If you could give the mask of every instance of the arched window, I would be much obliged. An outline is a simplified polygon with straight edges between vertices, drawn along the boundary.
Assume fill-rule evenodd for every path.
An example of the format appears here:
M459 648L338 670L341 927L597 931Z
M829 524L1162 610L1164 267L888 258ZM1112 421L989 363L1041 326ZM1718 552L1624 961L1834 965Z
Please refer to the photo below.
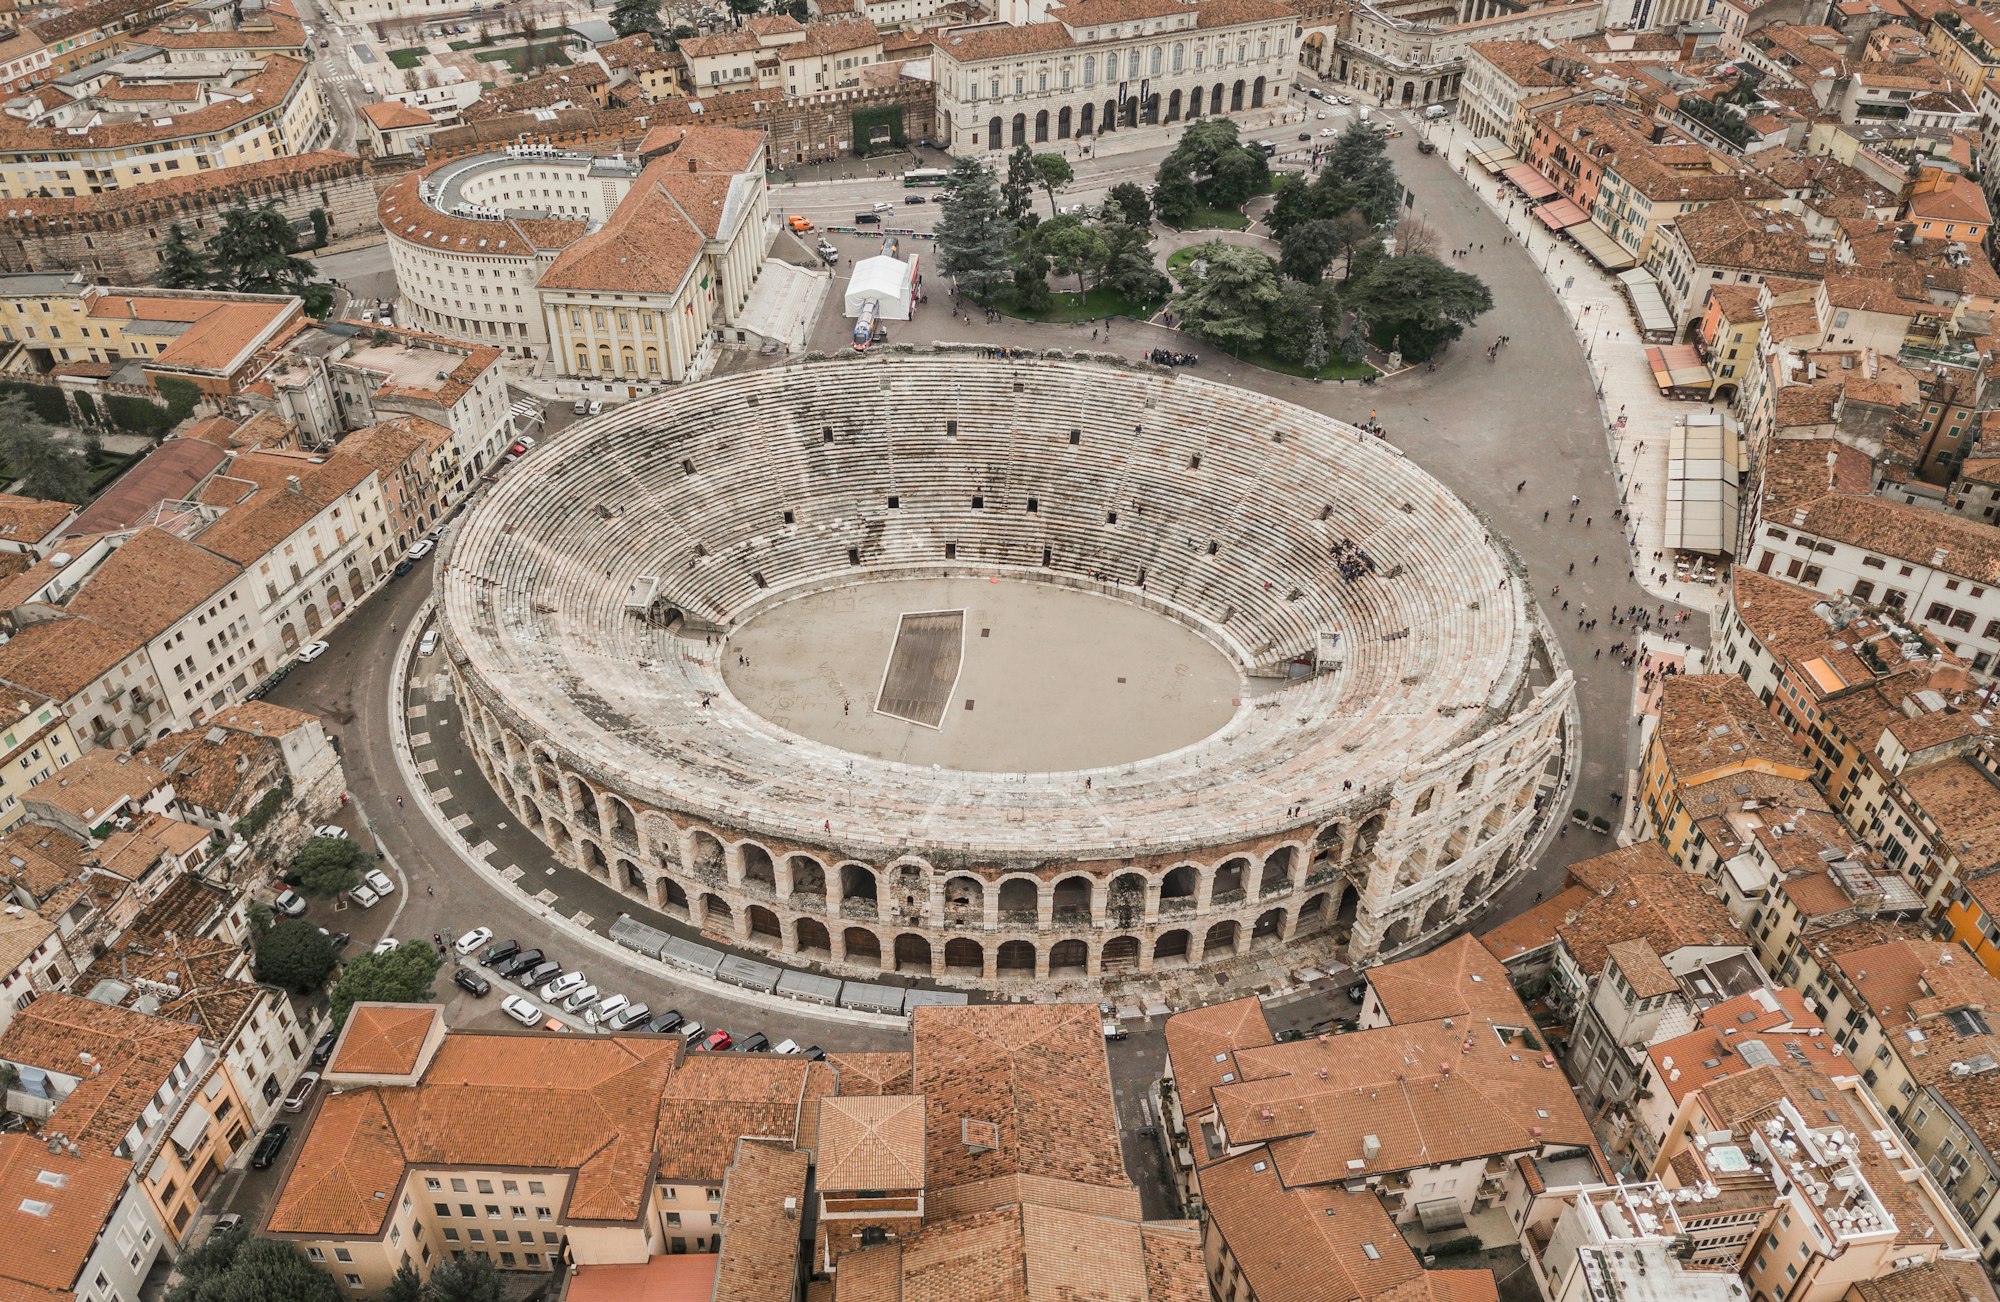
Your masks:
M646 369L648 374L656 375L660 373L658 351L649 347L646 352Z
M1185 57L1185 43L1177 43L1173 46L1172 63L1172 71L1179 72L1183 70Z
M1083 62L1083 70L1082 74L1084 86L1093 86L1096 81L1096 60L1094 56L1086 56Z
M598 351L599 371L604 372L609 372L613 370L611 350L608 345L600 345Z
M1162 70L1162 51L1161 47L1156 46L1151 48L1149 63L1150 75L1158 76Z
M634 352L630 347L621 349L621 361L623 371L628 374L636 373L636 358Z

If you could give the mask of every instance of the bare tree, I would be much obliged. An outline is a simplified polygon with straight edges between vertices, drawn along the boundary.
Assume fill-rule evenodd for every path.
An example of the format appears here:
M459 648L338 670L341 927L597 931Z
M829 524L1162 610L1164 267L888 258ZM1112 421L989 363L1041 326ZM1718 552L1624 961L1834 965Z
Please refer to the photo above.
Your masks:
M1394 231L1395 253L1399 256L1426 255L1435 256L1442 248L1442 240L1437 231L1422 218L1407 212L1399 218Z

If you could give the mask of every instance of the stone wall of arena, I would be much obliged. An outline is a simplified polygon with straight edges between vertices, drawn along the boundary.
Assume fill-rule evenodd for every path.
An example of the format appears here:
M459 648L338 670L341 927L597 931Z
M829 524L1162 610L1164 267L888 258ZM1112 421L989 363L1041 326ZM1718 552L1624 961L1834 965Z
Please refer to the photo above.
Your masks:
M157 246L173 223L179 222L191 240L204 239L220 227L222 211L241 205L275 205L291 220L303 226L314 209L325 210L332 241L366 234L376 229L377 176L369 165L356 158L322 151L308 156L214 171L189 184L167 182L98 196L12 201L0 240L0 272L76 271L101 284L144 285L158 268Z
M592 774L554 738L526 738L511 710L452 664L480 771L513 811L564 862L722 941L853 973L904 972L987 984L1064 978L1095 979L1189 966L1318 935L1352 966L1420 947L1475 913L1517 871L1534 835L1541 777L1558 756L1569 680L1522 692L1517 711L1443 759L1404 775L1392 790L1360 794L1346 817L1258 840L1106 862L1066 859L1057 845L1037 864L953 867L909 853L888 861L851 857L836 843L779 841L639 803Z

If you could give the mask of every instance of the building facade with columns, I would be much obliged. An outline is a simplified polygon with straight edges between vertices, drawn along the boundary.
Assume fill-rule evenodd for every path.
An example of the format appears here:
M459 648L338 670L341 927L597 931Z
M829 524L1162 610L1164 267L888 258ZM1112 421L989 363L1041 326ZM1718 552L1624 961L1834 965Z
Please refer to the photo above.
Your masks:
M1320 33L1322 50L1330 38L1332 49L1321 58L1321 73L1358 87L1386 104L1410 107L1457 100L1471 46L1482 42L1564 40L1587 35L1602 28L1603 0L1559 0L1522 4L1509 0L1457 0L1448 7L1431 0L1362 0L1329 16L1338 25Z

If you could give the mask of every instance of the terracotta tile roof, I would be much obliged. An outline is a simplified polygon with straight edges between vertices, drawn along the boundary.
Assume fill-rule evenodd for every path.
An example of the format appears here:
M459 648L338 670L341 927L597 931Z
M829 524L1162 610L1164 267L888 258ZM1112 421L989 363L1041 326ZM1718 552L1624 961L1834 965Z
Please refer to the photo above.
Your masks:
M1253 996L1171 1015L1164 1026L1170 1069L1183 1112L1191 1116L1204 1112L1212 1105L1211 1090L1235 1073L1233 1051L1276 1042L1259 999Z
M1689 1094L1720 1078L1755 1066L1743 1058L1741 1046L1754 1039L1780 1057L1802 1058L1830 1074L1839 1074L1848 1065L1823 1030L1821 1020L1805 1006L1803 994L1791 987L1775 987L1738 996L1700 1011L1693 1031L1648 1045L1645 1050L1672 1101L1677 1104Z
M1661 692L1655 737L1674 781L1685 786L1737 771L1755 770L1802 777L1809 768L1802 753L1740 677L1714 674L1669 676Z
M1077 44L1063 23L1052 21L1021 26L999 25L953 30L939 35L935 44L938 51L953 62L970 63L992 59L1015 58L1029 54L1071 48Z
M190 497L197 485L216 470L225 458L221 449L200 439L175 438L166 440L120 476L102 495L92 502L64 532L66 537L124 531L150 519L161 501Z
M270 738L227 729L219 741L210 741L214 723L162 737L148 747L147 754L160 760L171 772L177 797L192 808L240 818L286 774L281 744Z
M1762 514L1767 521L1789 524L1794 510L1806 507L1831 494L1866 495L1872 491L1872 464L1868 455L1832 439L1811 438L1773 440L1767 453Z
M1962 757L1953 757L1904 773L1902 786L1914 804L1936 823L1943 853L1955 854L1964 865L1982 869L2000 861L2000 792L1977 765Z
M420 128L436 125L434 118L427 112L396 100L388 100L364 105L362 111L379 131L389 131L408 128Z
M738 1147L724 1184L722 1207L722 1244L712 1297L733 1302L793 1302L797 1295L800 1228L813 1157L789 1146L744 1140Z
M157 528L141 529L107 558L67 603L68 613L149 641L212 599L236 580L241 568L210 551Z
M780 57L788 59L801 55L818 57L880 45L882 38L875 25L864 18L846 18L837 20L813 22L804 27L805 40L778 47Z
M547 290L610 290L616 288L659 294L673 294L697 266L704 244L728 194L731 178L675 175L675 161L663 158L651 164L602 227L567 247L543 275L540 284Z
M1503 963L1548 949L1556 943L1558 928L1565 918L1595 896L1593 889L1580 885L1572 885L1480 935L1481 943Z
M232 1042L241 1024L265 994L260 986L231 974L247 965L241 946L222 939L183 934L136 936L128 933L119 946L96 959L77 986L85 990L102 981L128 982L135 977L180 990L180 995L161 1000L156 1016L195 1025L204 1040L219 1048Z
M1909 215L1913 220L1955 223L1986 224L1991 222L1992 216L1980 186L1970 179L1936 169L1924 169L1913 187L1909 205Z
M91 850L87 843L57 828L24 822L9 831L0 841L0 874L13 883L25 888L37 900L44 899L59 885L73 876L83 865Z
M1472 42L1467 48L1483 59L1519 88L1551 88L1565 85L1563 79L1546 67L1553 59L1552 51L1537 41L1519 40L1493 40Z
M689 58L699 58L728 53L745 53L757 50L761 47L756 33L745 28L706 35L683 39L679 44L680 51Z
M88 827L116 811L125 800L136 804L171 780L147 755L100 749L88 752L50 777L29 787L23 796L24 802L38 802L71 814Z
M913 1065L912 1056L908 1051L890 1052L834 1052L827 1055L826 1062L838 1073L840 1093L844 1095L880 1095L909 1093Z
M15 543L36 543L62 526L78 508L68 503L52 502L11 494L0 493L0 538Z
M11 975L38 949L48 942L55 934L55 925L33 912L9 903L0 914L0 975Z
M1462 935L1421 956L1367 969L1368 982L1393 1025L1468 1014L1509 1021L1521 1011L1504 966L1471 935Z
M41 1140L23 1133L0 1135L0 1296L67 1302L74 1286L90 1287L90 1282L79 1278L122 1195L133 1164L110 1155L54 1153Z
M296 58L274 53L263 56L261 69L228 85L226 91L194 111L173 115L169 126L156 126L150 117L131 121L101 121L96 114L84 119L85 127L73 134L69 127L32 124L10 116L0 116L0 148L15 150L98 150L180 140L239 130L248 122L282 104L298 90L308 71L305 63Z
M400 469L427 451L434 450L448 443L452 437L450 429L422 417L405 416L388 419L353 432L339 442L340 452L385 476Z
M50 1117L49 1124L86 1149L111 1152L124 1142L200 1035L196 1025L137 1013L64 994L48 994L19 1011L0 1042L0 1059L84 1077ZM81 1055L88 1053L93 1060L87 1065Z
M196 538L201 548L246 567L259 561L364 482L374 470L355 458L335 451L317 465L263 454L238 454L227 470L232 479L251 479L261 486L250 498L228 508Z
M1847 951L1830 956L1828 963L1844 977L1846 986L1867 1006L1867 1010L1885 1032L1896 1032L1911 1023L1915 1007L1931 995L1929 988L1938 977L1949 977L1959 968L1977 970L1976 961L1954 942L1894 940L1886 943Z
M1675 217L1673 226L1700 265L1750 269L1816 279L1831 263L1825 251L1814 247L1802 220L1790 213L1754 206L1733 197Z
M1658 960L1686 946L1739 946L1747 943L1721 902L1705 889L1705 879L1678 872L1635 874L1586 902L1558 928L1558 935L1580 969L1593 978L1601 974L1614 949L1658 981L1664 977L1669 986L1648 993L1666 993L1672 986ZM1651 955L1650 963L1626 946L1641 942ZM1625 970L1629 981L1636 973Z
M1100 1019L1094 1005L920 1007L915 1011L913 1092L926 1098L927 1161L931 1189L942 1189L1015 1172L1114 1188L1128 1188Z
M654 1147L658 1150L661 1178L720 1185L739 1137L781 1140L812 1148L811 1135L818 1123L820 1099L834 1093L834 1073L824 1065L791 1057L746 1057L695 1053L688 1055L665 1083Z
M272 1232L329 1235L372 1235L379 1231L408 1164L494 1165L574 1171L565 1218L625 1223L636 1217L644 1204L664 1092L680 1044L667 1039L458 1032L446 1036L417 1086L360 1087L324 1097L269 1217Z
M823 1098L820 1102L817 1185L822 1190L842 1192L861 1190L911 1190L925 1187L925 1149L924 1100L916 1095L872 1097L846 1096Z
M416 1070L425 1041L443 1012L439 1006L366 1003L354 1007L326 1069L329 1073L396 1076L407 1075Z
M1847 1302L1996 1302L1995 1288L1977 1261L1939 1258L1933 1261L1907 1267L1873 1279L1854 1282L1846 1295Z
M603 89L609 82L608 70L593 62L583 62L488 91L461 112L466 121L474 121L527 110L569 107L595 107L603 101Z
M1647 839L1573 863L1567 869L1567 879L1597 895L1612 889L1629 877L1644 873L1679 873L1680 869L1658 844Z
M1373 1192L1347 1193L1335 1183L1288 1189L1283 1185L1266 1149L1256 1148L1203 1169L1201 1176L1202 1203L1259 1302L1371 1302L1375 1298L1410 1299L1424 1297L1424 1270Z

